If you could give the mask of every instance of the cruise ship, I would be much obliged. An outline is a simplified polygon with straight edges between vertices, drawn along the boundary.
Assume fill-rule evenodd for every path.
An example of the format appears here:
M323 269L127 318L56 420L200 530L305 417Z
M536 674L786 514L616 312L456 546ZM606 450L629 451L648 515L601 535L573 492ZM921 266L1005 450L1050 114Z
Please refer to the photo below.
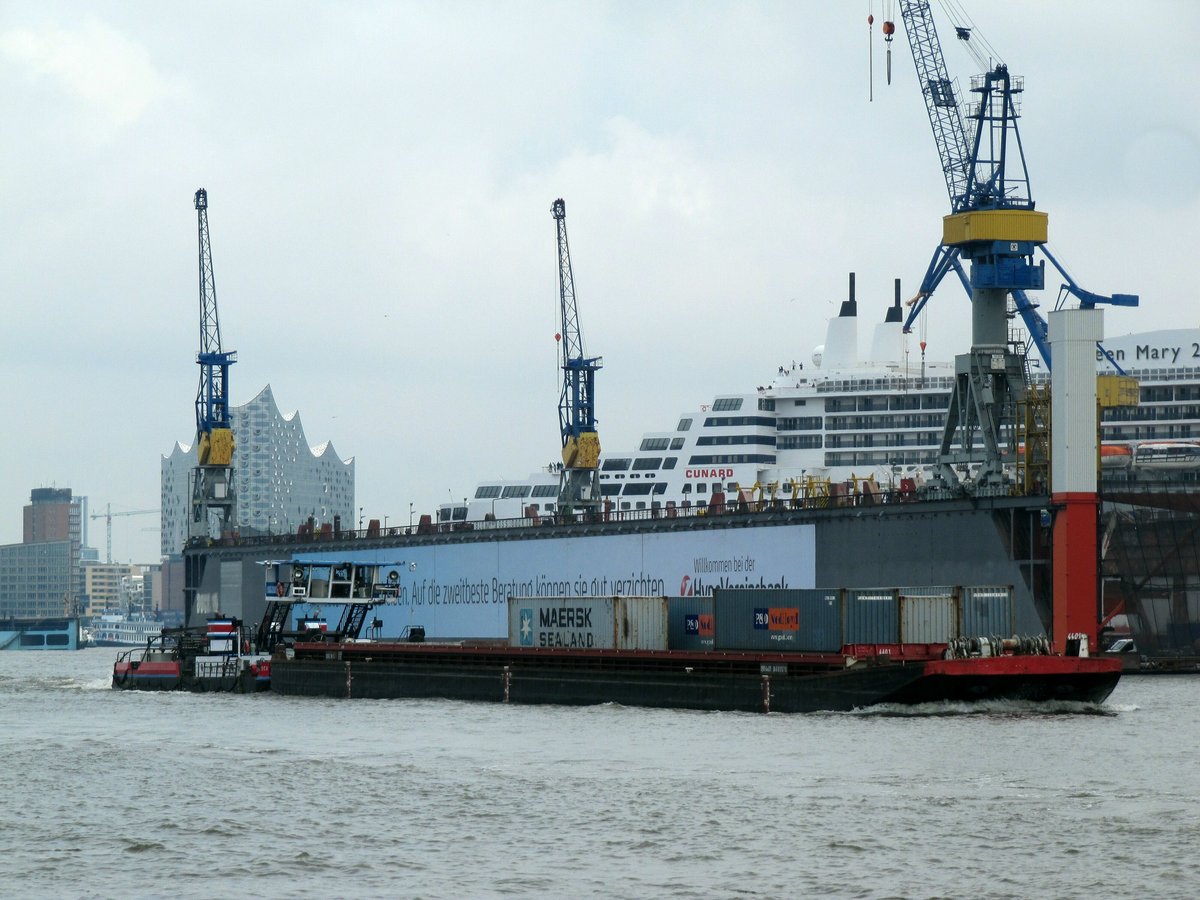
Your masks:
M873 329L866 354L861 353L852 275L850 295L828 326L825 342L812 350L810 358L779 367L765 382L743 393L722 394L678 416L672 428L645 433L637 448L601 454L601 489L609 511L704 509L715 491L729 499L788 501L800 493L916 490L929 476L937 457L955 378L953 362L927 360L916 336L904 333L898 283L895 302ZM1132 469L1142 477L1195 478L1200 469L1200 330L1192 327L1107 338L1097 356L1098 373L1126 374L1140 381L1140 405L1102 411L1105 477L1123 477ZM525 478L479 482L468 501L442 504L436 512L439 524L553 516L559 489L559 468L551 465ZM1028 375L1033 384L1048 384L1049 374L1030 353Z

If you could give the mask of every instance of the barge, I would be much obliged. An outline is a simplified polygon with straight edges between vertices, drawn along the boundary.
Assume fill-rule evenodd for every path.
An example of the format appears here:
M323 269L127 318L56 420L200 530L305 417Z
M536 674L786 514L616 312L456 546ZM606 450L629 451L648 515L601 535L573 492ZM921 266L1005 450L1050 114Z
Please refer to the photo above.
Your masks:
M609 702L641 707L796 713L849 710L882 704L999 700L1103 702L1117 685L1122 670L1119 660L1018 652L1011 646L995 648L975 642L975 655L960 656L948 645L851 645L838 654L773 654L749 652L592 650L451 644L377 643L298 643L287 656L273 661L272 691L287 695L378 699L433 698L535 704L591 705Z
M423 629L409 631L408 640L360 640L357 633L301 635L278 649L272 664L272 691L287 695L377 699L432 698L536 704L586 705L608 703L647 707L770 712L844 711L881 704L1000 700L1103 702L1122 674L1119 660L1089 658L1087 636L1075 635L1066 654L1054 654L1046 638L988 637L922 641L916 639L943 636L962 618L963 605L999 608L1010 593L993 586L941 589L801 590L717 590L710 602L664 597L508 598L508 640L426 641ZM864 643L845 641L846 636L898 636L900 643Z

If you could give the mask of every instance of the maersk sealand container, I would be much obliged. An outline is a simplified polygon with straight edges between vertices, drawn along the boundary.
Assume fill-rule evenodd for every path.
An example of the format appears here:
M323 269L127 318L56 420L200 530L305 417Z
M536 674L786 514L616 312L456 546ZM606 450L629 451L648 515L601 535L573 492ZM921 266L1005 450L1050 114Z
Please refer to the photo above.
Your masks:
M566 647L584 649L662 650L668 649L668 610L666 597L611 596L607 597L508 597L508 637L510 647Z
M752 589L737 588L713 590L714 646L715 650L738 650L837 653L843 645L841 623L841 592L837 590L811 589Z

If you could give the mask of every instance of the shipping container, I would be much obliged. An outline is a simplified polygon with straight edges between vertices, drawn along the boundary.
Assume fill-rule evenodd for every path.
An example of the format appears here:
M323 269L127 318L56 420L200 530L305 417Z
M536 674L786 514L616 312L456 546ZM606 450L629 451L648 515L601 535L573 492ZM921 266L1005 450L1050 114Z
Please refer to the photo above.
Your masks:
M757 650L787 652L838 652L842 646L841 623L841 592L837 590L803 589L738 589L715 589L713 596L715 635L714 648L720 650Z
M696 651L714 649L714 621L712 596L698 597L673 597L668 599L668 649Z
M900 611L900 643L946 643L959 636L959 610L957 588L933 588L901 589L899 593Z
M564 647L588 649L667 650L668 626L667 597L558 597L544 598L510 597L508 601L509 645L516 647Z
M868 589L852 589L845 592L844 644L899 644L899 623L898 592L894 590Z
M962 637L1008 637L1015 633L1013 605L1013 590L1011 586L980 586L963 588L961 596L961 626L960 633Z

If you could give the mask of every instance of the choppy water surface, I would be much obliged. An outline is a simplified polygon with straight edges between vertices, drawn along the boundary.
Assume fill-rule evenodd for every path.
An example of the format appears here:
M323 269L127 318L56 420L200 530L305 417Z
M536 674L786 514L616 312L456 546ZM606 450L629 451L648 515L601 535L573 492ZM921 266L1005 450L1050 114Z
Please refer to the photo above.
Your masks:
M404 896L438 897L563 896L662 897L1060 897L1200 895L1200 725L1198 676L1126 678L1104 707L999 705L980 710L954 706L801 716L593 708L529 707L426 701L333 701L298 698L119 693L108 687L113 650L0 655L0 895L25 897Z

